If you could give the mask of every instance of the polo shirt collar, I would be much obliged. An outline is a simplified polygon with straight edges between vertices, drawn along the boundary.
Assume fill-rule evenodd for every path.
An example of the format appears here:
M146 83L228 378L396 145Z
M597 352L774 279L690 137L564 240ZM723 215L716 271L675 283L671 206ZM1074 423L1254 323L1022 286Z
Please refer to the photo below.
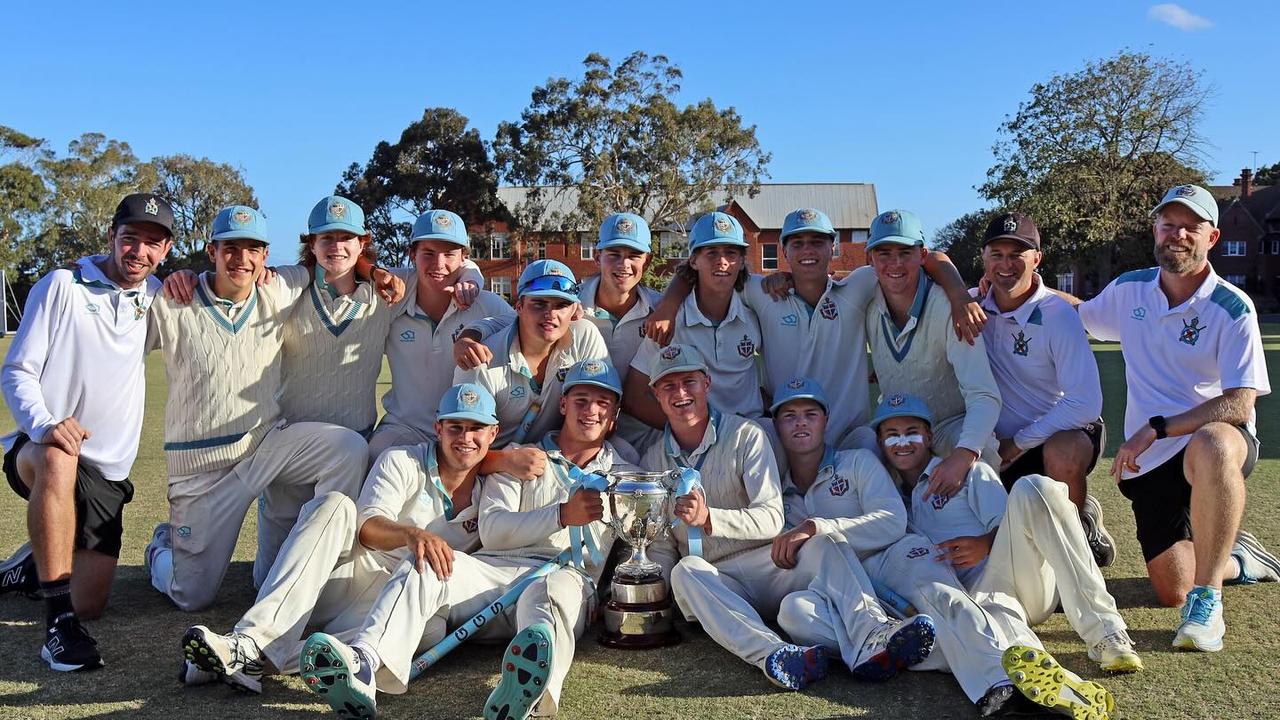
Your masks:
M664 436L663 440L668 456L677 460L684 456L690 463L696 457L701 456L710 451L718 439L718 429L721 419L721 412L714 407L710 407L710 418L702 440L699 446L685 456L677 441L675 439L668 423L664 430Z
M636 302L623 318L615 318L610 313L599 306L596 301L596 293L601 282L600 276L596 275L589 278L582 283L580 290L580 296L583 300L582 304L585 314L596 319L620 322L632 317L646 317L653 311L645 288L638 284L635 290L638 298Z
M988 292L981 302L981 306L991 314L1011 319L1020 327L1025 327L1037 309L1041 301L1053 294L1050 290L1046 288L1039 275L1033 275L1033 281L1035 288L1034 292L1023 304L1011 311L1007 312L1000 311L995 301L993 292Z
M119 291L124 290L108 278L97 263L106 261L106 255L95 255L79 258L73 270L73 278L77 283L90 287Z
M1210 264L1208 274L1192 296L1177 307L1170 308L1167 304L1168 300L1159 285L1161 274L1165 271L1159 267L1146 289L1151 296L1161 315L1185 312L1210 300L1213 293L1220 281L1219 277Z
M431 321L430 316L425 313L420 307L417 302L417 277L415 272L414 277L406 283L406 298L401 301L405 303L405 313L410 316L419 319ZM447 317L459 310L455 301L451 299L450 303L441 319L442 324Z
M713 322L704 315L698 306L695 291L689 293L684 302L684 319L686 326L703 325L715 328L717 324ZM744 307L740 299L740 293L735 290L732 294L728 310L724 319L720 324L727 324L742 316Z

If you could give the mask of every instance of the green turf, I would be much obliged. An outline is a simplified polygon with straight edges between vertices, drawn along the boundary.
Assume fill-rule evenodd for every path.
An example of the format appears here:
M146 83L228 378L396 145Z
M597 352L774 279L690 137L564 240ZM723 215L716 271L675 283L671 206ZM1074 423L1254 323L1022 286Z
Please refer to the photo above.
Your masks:
M53 674L38 658L44 616L39 602L9 596L0 600L0 714L32 718L141 717L162 718L323 717L328 707L315 701L296 678L268 678L262 696L240 696L221 686L184 690L175 682L181 632L197 622L225 631L251 602L252 516L245 524L239 549L216 606L206 612L183 614L149 586L141 556L154 524L166 518L164 464L161 450L164 392L162 363L155 355L148 360L149 395L141 451L132 476L138 491L126 517L125 546L111 604L104 618L90 624L109 666L89 674ZM822 718L855 717L940 719L977 717L949 674L912 673L880 686L856 682L840 671L810 691L795 694L776 690L760 674L693 630L682 645L662 652L624 652L605 649L584 639L562 696L562 718ZM1114 693L1125 718L1280 718L1274 687L1280 676L1280 635L1270 614L1280 603L1280 584L1226 589L1227 647L1217 655L1178 653L1169 648L1177 610L1155 607L1133 536L1133 521L1122 498L1105 473L1109 459L1094 473L1092 489L1107 510L1107 525L1120 543L1119 559L1105 574L1148 667L1144 674L1102 680ZM498 646L465 646L415 684L406 696L381 698L382 716L394 718L474 718L497 678ZM1247 525L1269 546L1280 549L1280 457L1268 439L1280 437L1280 404L1266 397L1258 407L1263 458L1251 478ZM1105 397L1109 455L1120 442L1124 401L1123 361L1115 345L1097 345ZM1059 614L1037 629L1048 648L1068 667L1087 677L1099 678L1082 645ZM24 503L11 495L0 503L0 556L25 538ZM1269 364L1280 368L1280 326L1265 326ZM13 427L7 412L0 420L0 431Z

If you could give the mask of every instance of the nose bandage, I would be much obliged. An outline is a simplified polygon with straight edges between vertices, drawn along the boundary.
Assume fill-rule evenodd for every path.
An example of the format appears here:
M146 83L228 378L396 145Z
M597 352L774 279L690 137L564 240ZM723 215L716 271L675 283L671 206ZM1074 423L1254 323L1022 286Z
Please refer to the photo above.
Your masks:
M900 446L908 446L914 444L923 444L925 438L920 434L912 434L903 436L893 436L885 438L882 442L883 445L889 448Z

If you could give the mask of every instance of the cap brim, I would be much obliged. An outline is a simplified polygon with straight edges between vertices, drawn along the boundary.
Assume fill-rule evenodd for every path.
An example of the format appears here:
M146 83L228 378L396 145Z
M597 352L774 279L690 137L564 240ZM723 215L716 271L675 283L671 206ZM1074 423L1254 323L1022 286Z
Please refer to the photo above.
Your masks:
M438 240L447 242L466 247L470 245L469 241L464 241L452 236L436 233L428 233L428 234L411 237L410 242L426 240Z
M714 239L712 240L703 242L696 245L691 245L690 250L696 250L701 248L721 245L725 245L748 248L749 244L745 240L727 239Z
M892 244L917 247L923 247L925 243L917 238L913 239L904 236L890 235L868 242L867 250L883 244Z
M1216 225L1218 220L1200 205L1191 202L1184 198L1175 198L1161 203L1151 210L1150 216L1154 217L1161 209L1171 204L1180 204L1188 208L1199 217Z
M497 425L499 422L495 416L477 412L465 411L450 413L437 416L437 421L452 420L467 420L481 423L487 425Z
M155 216L143 215L145 216L131 216L112 220L115 226L130 224L145 224L154 225L161 228L171 236L175 235L171 226L167 226L163 223L156 220Z
M570 302L579 302L580 297L560 291L547 289L549 290L531 290L524 292L518 294L518 297L524 298L547 297L552 297L566 300Z
M582 379L569 384L565 384L562 388L562 393L566 393L573 387L584 385L588 385L601 388L613 392L621 397L622 393L622 389L608 385L608 384L600 381L589 379Z
M785 397L775 402L770 408L770 413L776 412L779 408L787 403L797 400L811 400L821 406L825 412L830 412L825 399L810 393L804 393Z
M251 231L235 230L232 230L212 235L211 241L234 240L250 240L260 242L266 245L270 244L269 239L257 233Z
M617 247L624 247L646 253L651 253L651 246L637 240L630 238L615 238L605 241L599 241L594 249L601 250Z
M872 420L870 424L872 428L878 428L885 420L904 417L918 418L932 425L932 418L924 416L906 409L902 410L893 410L881 415L876 415Z
M807 232L825 235L834 239L836 236L836 232L832 230L815 226L802 226L791 230L779 239L784 242L793 235Z
M1029 239L1014 235L1008 234L1003 234L984 240L983 246L999 241L1009 241L1017 243L1029 249L1040 250L1039 246Z
M358 236L366 235L368 231L361 227L345 223L330 223L309 229L309 234L318 234L326 232L343 231L352 233Z
M692 364L677 365L666 369L660 374L650 379L649 386L653 386L664 377L668 375L680 372L700 371L707 375L708 371L706 366L701 364L691 363Z

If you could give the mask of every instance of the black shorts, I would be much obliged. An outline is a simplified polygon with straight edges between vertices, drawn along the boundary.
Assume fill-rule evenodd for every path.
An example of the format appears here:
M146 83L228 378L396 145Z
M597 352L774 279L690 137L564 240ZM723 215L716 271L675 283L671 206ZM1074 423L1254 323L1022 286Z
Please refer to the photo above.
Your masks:
M1191 538L1190 514L1191 488L1184 475L1185 446L1179 452L1159 466L1141 475L1126 479L1119 483L1119 490L1131 502L1136 524L1136 533L1145 561L1150 562L1178 542ZM1248 450L1242 469L1244 476L1248 477L1257 461L1259 442L1246 428L1237 426L1245 440Z
M105 479L98 468L83 462L78 464L75 493L76 517L75 549L87 549L118 558L121 547L123 527L123 507L133 499L134 488L128 479L115 481ZM19 434L11 450L3 456L3 470L12 489L24 499L29 499L30 489L19 477L17 469L17 454L30 439L24 434Z
M1027 451L1016 459L1008 468L999 473L1006 490L1011 490L1015 482L1023 476L1031 474L1045 474L1043 451L1043 443ZM1093 446L1092 455L1086 471L1086 475L1093 470L1101 456L1105 446L1105 426L1104 421L1100 418L1078 429L1088 436Z

